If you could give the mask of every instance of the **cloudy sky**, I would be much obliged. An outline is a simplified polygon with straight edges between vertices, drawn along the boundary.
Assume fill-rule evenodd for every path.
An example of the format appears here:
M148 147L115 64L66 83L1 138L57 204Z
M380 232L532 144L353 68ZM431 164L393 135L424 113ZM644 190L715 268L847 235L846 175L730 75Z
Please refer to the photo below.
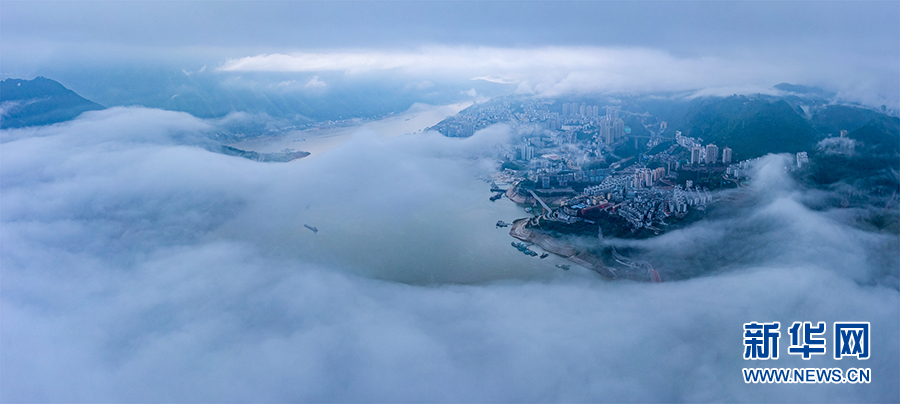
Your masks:
M385 70L408 77L469 79L479 77L493 77L524 84L520 90L549 94L604 91L647 91L719 88L724 92L758 92L782 82L822 86L839 93L848 100L874 105L900 103L900 46L897 2L488 2L124 2L9 2L2 4L2 76L25 76L56 71L59 64L89 68L135 62L168 63L186 71L198 70L291 72L337 71L351 74Z
M500 124L466 139L445 138L433 133L388 138L364 128L330 152L285 164L266 164L210 152L200 146L224 121L132 105L90 112L62 125L0 131L0 402L366 402L370 401L487 402L897 402L900 397L900 241L895 234L862 229L856 221L878 211L816 208L833 194L805 189L784 174L785 156L768 156L757 165L751 196L741 211L648 240L623 242L676 281L657 284L605 280L577 265L566 272L512 250L509 235L492 224L526 215L507 200L490 203L485 184L475 178L490 173L494 149L518 135ZM512 3L122 2L4 2L0 3L0 69L4 77L70 69L93 70L104 64L158 63L194 74L272 73L307 84L316 76L328 88L333 77L407 77L412 81L485 77L536 93L687 88L755 88L787 81L821 85L877 101L897 94L898 44L897 2ZM784 345L787 325L795 321L868 321L872 324L872 358L864 362L817 357L807 361L783 352L775 367L871 367L871 384L759 385L742 382L742 324L751 321L781 321ZM302 225L318 226L316 235Z

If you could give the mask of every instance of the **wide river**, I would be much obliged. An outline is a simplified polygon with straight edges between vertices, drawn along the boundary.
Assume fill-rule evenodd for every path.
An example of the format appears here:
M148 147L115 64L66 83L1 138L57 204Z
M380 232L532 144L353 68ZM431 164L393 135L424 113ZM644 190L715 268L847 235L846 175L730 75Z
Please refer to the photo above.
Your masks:
M358 125L320 129L316 128L294 131L275 137L256 138L228 145L240 149L266 153L280 151L286 148L310 152L309 158L317 156L340 145L361 129L368 129L388 137L419 133L428 128L470 106L471 102L460 103L438 106L415 104L408 110L402 113L378 120L370 121Z
M344 223L343 217L323 212L309 212L312 217L308 220L320 229L315 238L306 228L300 228L288 239L299 238L287 244L298 252L306 247L301 240L314 239L316 244L308 254L313 256L330 251L356 262L384 261L382 265L400 268L416 265L409 261L414 251L428 250L453 269L434 269L433 281L446 280L463 283L480 280L572 276L599 277L596 273L573 264L568 272L558 269L554 264L572 264L564 258L552 254L544 259L528 256L513 248L509 243L518 241L509 235L509 228L495 228L498 219L509 223L516 219L529 216L522 207L505 198L490 202L490 185L476 178L488 174L473 166L463 170L471 169L470 181L454 185L457 193L448 203L448 210L458 212L451 218L440 212L431 212L423 222L408 227L400 223L409 218L399 219L395 225L372 228L366 223ZM295 131L281 136L261 138L230 144L234 147L261 152L275 152L286 148L307 151L313 154L290 164L302 164L318 156L329 155L328 151L350 140L353 134L368 129L387 138L404 135L414 135L471 105L471 102L440 106L416 105L406 112L383 119L346 127ZM538 253L545 252L537 245L531 247ZM416 283L426 279L404 279ZM354 238L355 233L361 233L362 238ZM440 273L453 270L456 274ZM379 243L378 237L386 238Z

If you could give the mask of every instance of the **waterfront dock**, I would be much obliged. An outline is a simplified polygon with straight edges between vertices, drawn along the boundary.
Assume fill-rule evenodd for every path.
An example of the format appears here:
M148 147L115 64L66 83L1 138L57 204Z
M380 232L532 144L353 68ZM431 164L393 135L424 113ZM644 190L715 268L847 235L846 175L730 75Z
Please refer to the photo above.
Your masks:
M563 257L578 265L594 271L608 278L617 278L615 272L601 263L599 259L585 252L580 252L573 246L566 244L547 235L526 228L529 218L515 220L512 224L509 234L513 237L522 241L535 244L539 246L546 251Z

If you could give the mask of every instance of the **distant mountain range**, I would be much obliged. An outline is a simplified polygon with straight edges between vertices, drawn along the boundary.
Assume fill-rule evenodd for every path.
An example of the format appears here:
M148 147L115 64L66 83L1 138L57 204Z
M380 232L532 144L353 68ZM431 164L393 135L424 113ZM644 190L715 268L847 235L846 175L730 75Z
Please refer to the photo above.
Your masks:
M763 95L696 98L690 101L663 103L657 100L649 103L669 121L669 128L682 131L689 136L702 138L704 144L713 143L719 146L732 148L735 160L750 159L772 153L785 153L808 152L813 165L804 176L810 183L819 186L830 186L842 183L848 184L867 195L889 198L900 189L900 118L857 105L836 104L832 94L819 89L782 83L776 87L789 94L778 96ZM840 139L842 129L847 131L846 139ZM632 101L631 107L641 106L640 102Z
M725 98L707 98L693 105L685 115L683 131L688 136L702 138L704 143L713 143L721 147L727 146L733 149L735 158L740 159L757 157L770 153L807 151L818 141L819 135L810 122L799 114L792 106L782 99L752 99L745 96L732 96Z
M889 124L884 123L897 119L876 111L858 106L829 104L822 100L802 100L792 96L784 97L762 96L758 97L733 96L724 98L706 98L693 102L681 119L681 127L686 135L702 138L705 143L715 143L720 147L727 146L732 148L736 159L754 158L770 153L793 153L815 149L817 142L829 136L839 136L842 129L851 132L851 138L864 135L854 132L865 127L869 128L862 140L868 144L882 144L890 150L897 149Z
M858 105L842 105L834 102L832 93L813 87L782 83L774 87L786 94L779 96L766 95L717 97L687 97L683 94L620 97L614 100L623 110L638 113L646 111L657 118L668 121L670 130L681 130L686 135L703 139L704 144L713 143L719 146L733 148L735 160L752 158L771 153L812 151L820 140L830 136L839 136L841 130L848 130L850 137L867 145L867 151L885 155L897 155L899 138L896 134L896 118ZM38 77L32 80L7 79L0 82L0 128L13 128L56 123L71 119L86 111L103 109L103 106L82 97L55 81L44 77ZM220 116L231 111L263 111L272 119L289 116L303 120L311 119L300 114L300 110L309 113L309 105L298 99L263 97L259 94L243 94L239 91L227 93L229 102L203 93L199 88L211 88L192 76L183 75L185 79L194 81L193 87L178 83L180 97L171 97L168 103L157 100L174 110L191 112L200 117ZM384 99L376 88L362 88L352 98L342 100L339 94L350 89L338 91L322 99L316 110L331 106L349 114L361 102L360 97L373 101L368 109L360 109L356 112L384 113L414 101L405 97ZM610 100L584 98L584 102L607 105ZM632 123L633 128L642 129L640 124ZM111 87L104 91L118 91ZM148 95L153 91L143 89Z
M144 66L132 65L85 69L58 67L41 71L46 76L58 79L80 94L107 106L139 105L151 108L186 112L200 118L221 118L235 112L264 115L287 126L331 120L380 117L404 111L415 103L442 105L473 99L468 93L473 88L479 95L494 96L508 94L516 89L512 84L500 84L479 80L467 80L463 82L427 81L413 80L401 74L386 73L377 77L338 73L224 72L214 68L189 71L171 67L151 64Z
M66 121L74 118L85 111L100 110L105 107L82 97L53 80L42 77L38 77L32 80L7 79L0 82L0 128L4 129L51 124Z
M41 76L31 80L7 79L0 82L0 123L3 129L54 124L70 120L86 111L106 109L104 107L80 96L56 81ZM213 152L240 157L261 162L286 162L305 157L311 153L300 151L286 151L274 153L260 153L238 149L213 142L202 146Z
M868 153L880 155L896 155L900 147L900 118L887 116L880 114L861 127L849 133L849 138L862 142Z
M830 136L839 136L842 129L851 133L875 120L889 120L890 115L864 106L837 102L833 93L818 88L782 83L774 86L782 95L767 95L763 94L745 95L694 97L687 93L627 96L612 100L611 105L619 105L623 111L638 113L648 113L654 117L669 122L667 133L670 137L674 130L681 130L685 135L703 139L704 144L713 143L721 148L727 146L733 149L735 159L740 160L758 157L770 153L812 151L819 141ZM601 105L610 100L584 98L583 102ZM890 138L889 132L881 132L874 137Z

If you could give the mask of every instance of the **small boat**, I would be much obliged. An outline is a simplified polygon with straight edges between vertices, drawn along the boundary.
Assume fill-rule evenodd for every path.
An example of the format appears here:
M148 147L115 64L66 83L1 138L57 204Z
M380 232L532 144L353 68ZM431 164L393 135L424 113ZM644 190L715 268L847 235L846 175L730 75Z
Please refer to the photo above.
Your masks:
M569 270L571 266L568 264L556 264L555 266L558 268L565 270Z
M508 227L510 224L511 223L502 222L504 221L500 220L496 222L496 227L500 228L504 227Z
M304 228L305 227L310 230L317 234L318 230L316 227L308 225L309 224L304 224Z
M549 255L548 253L544 253L540 255L540 258L543 259L548 257Z
M517 242L512 242L511 245L520 251L527 254L530 250L531 251L528 247L528 246L523 243Z

